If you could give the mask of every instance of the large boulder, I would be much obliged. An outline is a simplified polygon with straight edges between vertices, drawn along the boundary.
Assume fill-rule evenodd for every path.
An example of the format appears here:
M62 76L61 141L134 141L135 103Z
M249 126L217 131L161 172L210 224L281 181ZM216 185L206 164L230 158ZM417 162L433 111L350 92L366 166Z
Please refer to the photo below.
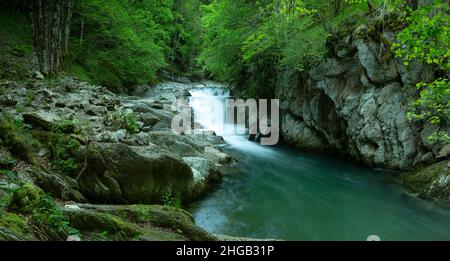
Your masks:
M165 195L180 195L184 201L190 200L194 194L193 190L196 186L194 176L190 166L180 158L155 146L137 147L129 146L119 143L96 143L88 146L83 153L85 157L86 166L80 175L78 180L81 192L89 199L96 202L127 203L160 203Z
M165 240L187 240L194 241L217 240L217 238L195 225L193 217L186 211L170 207L154 205L104 205L78 204L76 205L67 205L62 209L65 215L69 220L72 226L81 231L81 240L149 240L154 241ZM96 231L105 231L104 235L99 235L95 236Z

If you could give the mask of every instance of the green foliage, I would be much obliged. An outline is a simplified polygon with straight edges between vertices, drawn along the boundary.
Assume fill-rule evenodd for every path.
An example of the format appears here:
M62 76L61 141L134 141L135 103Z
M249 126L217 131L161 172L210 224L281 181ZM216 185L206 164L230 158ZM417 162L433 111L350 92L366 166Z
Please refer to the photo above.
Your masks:
M425 5L418 9L405 14L404 20L409 24L402 32L398 34L398 42L394 45L396 56L404 59L404 65L409 66L410 61L415 60L432 65L443 73L442 77L428 83L422 82L417 84L420 94L420 98L412 104L412 109L408 114L408 118L412 120L425 120L433 125L442 126L450 122L450 83L448 78L450 67L449 59L450 55L450 8L448 4L441 0L436 0L430 5ZM441 131L432 134L428 139L433 142L441 142L450 143L450 138L448 133Z
M162 203L164 206L171 207L178 209L180 209L182 206L182 202L181 197L178 193L174 195L171 193L166 193L162 198Z
M82 75L98 84L104 85L114 91L122 91L122 86L129 87L155 80L157 71L166 65L165 54L169 52L169 47L173 18L172 9L172 0L155 0L133 1L107 0L85 0L77 2L72 45L76 48L72 58L73 69L78 75ZM81 32L82 24L84 30Z
M170 55L170 62L178 67L179 70L189 75L199 75L196 59L201 51L202 45L202 38L203 30L201 22L201 17L200 10L202 2L201 0L175 0L174 3L173 13L174 17L174 24Z
M438 66L445 70L450 70L450 13L450 7L441 0L435 1L433 5L427 5L407 15L404 19L409 26L404 29L398 36L399 43L395 44L396 50L396 55L403 58L405 65L409 65L409 61L416 59L420 61L424 61L429 64L433 64Z
M71 137L66 135L62 132L60 128L54 128L48 135L48 146L50 150L51 154L51 161L52 165L55 169L63 172L64 173L71 174L78 169L78 165L76 161L72 155L78 149L80 145L78 141Z
M258 8L253 1L222 1L213 1L208 5L203 6L204 15L202 18L202 23L205 29L203 42L203 47L198 59L200 64L205 71L210 73L214 77L219 80L227 80L236 79L244 66L242 59L243 55L242 50L243 43L255 28L252 28L253 20L255 14L254 10Z
M25 99L25 104L27 105L31 105L35 99L35 92L29 89L27 89L27 91Z
M11 209L25 215L31 215L31 220L33 223L39 230L43 234L38 236L44 236L52 240L65 240L68 235L78 234L78 231L71 227L61 210L52 198L46 194L39 188L31 184L25 184L14 192L13 199L11 203Z
M75 235L80 233L77 230L71 227L69 222L64 216L61 210L55 203L53 199L47 195L43 195L39 200L36 207L32 213L32 217L34 222L41 230L54 233L63 240L69 235ZM56 238L53 235L52 238Z
M22 104L17 104L15 107L16 111L19 113L24 113L26 110L25 106L21 105Z
M130 113L122 111L116 111L115 113L110 115L110 125L115 129L125 129L130 133L132 134L137 132L138 130L138 126L136 117L134 113Z
M331 1L327 0L294 0L246 1L216 0L203 6L203 13L202 22L204 29L204 44L198 60L204 71L219 80L236 82L240 85L245 85L246 89L251 89L251 94L258 96L270 96L274 89L274 83L279 79L292 74L298 74L321 62L327 53L326 43L329 37L339 32L344 24L351 22L355 27L357 22L363 20L368 9L367 4L351 4L338 0Z
M128 132L133 134L134 133L138 130L138 126L136 118L134 114L132 113L127 113L122 116L122 126L120 126L128 131Z

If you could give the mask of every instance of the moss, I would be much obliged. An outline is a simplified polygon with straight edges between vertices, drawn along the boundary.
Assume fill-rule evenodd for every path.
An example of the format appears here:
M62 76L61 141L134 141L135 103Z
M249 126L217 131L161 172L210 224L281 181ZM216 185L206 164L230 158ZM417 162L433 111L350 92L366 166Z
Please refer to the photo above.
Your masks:
M31 214L38 207L41 200L46 194L39 188L30 183L24 185L14 192L13 197L11 204L14 209L21 213L26 214Z
M33 223L39 230L39 238L46 240L65 240L68 235L76 234L79 232L72 228L60 209L51 197L47 195L39 188L31 184L26 184L14 192L10 208L18 212L26 215L30 215Z
M71 225L83 232L95 231L103 236L108 239L119 240L123 240L136 237L142 233L140 229L136 226L117 216L109 214L86 210L79 209L75 210L65 209L64 212L65 216L70 220Z
M189 240L201 241L202 240L215 240L215 237L211 235L202 229L196 226L193 217L187 212L183 210L170 207L155 205L139 205L117 206L104 206L82 205L82 207L90 210L94 210L98 212L106 213L118 216L126 220L130 220L131 222L144 225L145 224L150 224L154 226L167 229L171 231L179 231L176 233L172 232L172 234L177 234Z
M16 236L17 238L25 240L32 240L36 238L33 234L32 229L27 222L27 220L22 216L12 213L5 213L0 219L0 228L6 229L7 230L12 234Z
M19 129L15 122L4 114L0 114L0 137L4 142L6 146L14 155L35 165L39 165L32 150L32 144L36 144L36 140L34 140L32 136L24 133L23 130Z
M447 165L449 161L443 161L427 166L423 167L411 172L401 174L397 179L397 181L405 185L410 192L417 194L421 197L429 199L435 199L442 200L450 202L450 181L445 182L445 178L450 176L450 169Z

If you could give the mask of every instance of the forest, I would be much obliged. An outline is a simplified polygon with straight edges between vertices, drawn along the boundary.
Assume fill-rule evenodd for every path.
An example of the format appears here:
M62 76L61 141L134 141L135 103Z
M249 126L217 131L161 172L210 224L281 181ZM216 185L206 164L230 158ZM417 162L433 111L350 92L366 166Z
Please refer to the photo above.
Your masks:
M0 240L220 240L250 238L296 240L366 240L370 223L389 240L405 240L413 230L418 240L449 239L450 152L450 2L446 0L0 0ZM220 132L216 122L225 113L211 105L230 97L246 99L278 99L280 104L281 144L268 149L254 143L265 134L247 137L229 137ZM189 99L202 129L202 135L176 135L170 129L178 98ZM359 223L345 232L351 214L359 217ZM422 201L440 203L431 211ZM200 100L205 97L214 100L204 105ZM302 225L292 216L305 218ZM398 194L405 189L407 200ZM390 232L391 223L398 226Z

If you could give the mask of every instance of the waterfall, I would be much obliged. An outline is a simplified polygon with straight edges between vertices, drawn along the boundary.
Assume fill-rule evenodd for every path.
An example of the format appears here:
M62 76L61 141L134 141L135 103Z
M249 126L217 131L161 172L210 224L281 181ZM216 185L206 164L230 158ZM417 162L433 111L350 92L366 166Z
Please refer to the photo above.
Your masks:
M260 146L258 143L249 141L247 135L238 135L230 133L229 129L235 127L226 124L226 102L230 97L230 92L228 89L219 87L205 87L203 88L197 88L190 90L191 98L190 96L189 104L193 111L194 122L195 122L201 125L195 129L206 131L214 131L217 135L222 136L227 144L241 151L262 157L267 156L273 156L278 153L267 146Z

